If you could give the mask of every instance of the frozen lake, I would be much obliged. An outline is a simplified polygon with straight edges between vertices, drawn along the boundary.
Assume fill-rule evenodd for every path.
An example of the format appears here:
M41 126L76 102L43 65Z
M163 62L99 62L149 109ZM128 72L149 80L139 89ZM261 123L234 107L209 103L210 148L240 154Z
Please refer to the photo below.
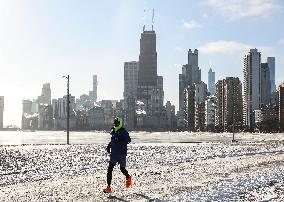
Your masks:
M187 143L210 142L230 142L232 139L232 133L215 133L201 132L197 133L185 132L152 132L154 133L146 132L129 132L132 139L132 143ZM0 145L12 145L35 144L66 144L66 131L37 131L33 132L23 131L0 131ZM109 133L105 132L100 132L96 131L90 132L76 132L70 131L70 144L104 144L109 142L110 138ZM284 140L284 133L268 134L240 133L239 133L234 135L236 139L242 141L252 141L275 140Z

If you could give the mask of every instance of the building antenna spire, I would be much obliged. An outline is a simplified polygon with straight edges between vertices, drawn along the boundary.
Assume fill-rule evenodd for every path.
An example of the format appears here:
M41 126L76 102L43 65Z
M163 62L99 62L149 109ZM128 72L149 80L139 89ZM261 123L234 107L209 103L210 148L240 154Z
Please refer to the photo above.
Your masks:
M154 9L153 7L152 14L152 30L153 32L154 20Z

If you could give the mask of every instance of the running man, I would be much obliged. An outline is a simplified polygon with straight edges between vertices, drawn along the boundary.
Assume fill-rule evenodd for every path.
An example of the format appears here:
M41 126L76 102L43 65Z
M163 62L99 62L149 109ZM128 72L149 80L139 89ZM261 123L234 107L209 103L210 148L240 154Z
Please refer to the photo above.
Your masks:
M111 140L107 147L107 151L110 155L110 159L108 168L107 173L107 186L105 190L104 188L104 193L111 193L111 187L112 173L113 169L116 164L116 163L120 164L120 168L121 172L125 175L126 179L126 187L128 188L131 186L132 182L131 176L128 173L128 172L125 167L126 167L127 145L127 144L131 142L131 138L130 138L129 134L123 126L122 124L122 120L120 117L116 117L113 122L113 126L110 133L111 135Z

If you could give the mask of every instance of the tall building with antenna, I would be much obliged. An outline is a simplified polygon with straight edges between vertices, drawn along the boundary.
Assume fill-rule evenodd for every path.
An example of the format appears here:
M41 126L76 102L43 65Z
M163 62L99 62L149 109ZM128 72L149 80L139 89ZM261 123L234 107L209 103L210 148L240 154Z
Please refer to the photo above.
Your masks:
M146 119L144 123L154 124L151 120L155 114L159 114L163 107L164 96L163 85L163 76L158 76L157 71L157 62L156 39L156 34L154 30L154 10L153 8L152 21L152 29L149 31L145 29L145 24L143 27L143 32L141 33L140 44L139 66L138 75L138 91L137 99L141 101L145 104L146 114Z
M138 78L138 85L143 86L156 86L157 84L157 61L156 40L156 34L153 28L154 20L154 11L153 9L152 22L152 30L150 31L146 31L145 28L145 24L143 27L143 33L141 33L140 44L139 67Z

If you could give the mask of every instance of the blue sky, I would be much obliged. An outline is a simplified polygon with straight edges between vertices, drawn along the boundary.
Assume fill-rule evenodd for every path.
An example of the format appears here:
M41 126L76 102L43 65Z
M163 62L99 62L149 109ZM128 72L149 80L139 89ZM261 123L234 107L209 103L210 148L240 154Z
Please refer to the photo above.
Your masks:
M106 0L102 1L80 0L1 0L0 5L0 94L5 96L4 124L15 124L20 125L23 99L36 99L41 93L42 83L51 82L52 98L62 97L65 93L66 81L60 77L64 74L70 74L71 80L71 93L77 97L91 90L93 73L98 75L98 99L122 99L123 91L123 62L138 60L139 56L139 40L143 25L146 21L146 29L150 29L151 24L152 8L155 8L155 23L154 28L157 34L158 74L164 77L165 101L169 100L177 106L178 100L178 75L181 71L181 65L187 63L187 49L199 48L199 65L202 70L202 80L207 83L207 74L210 62L218 80L228 76L240 77L242 81L243 56L252 48L258 48L262 53L262 61L265 62L267 56L276 56L276 80L277 84L284 80L284 28L283 24L284 16L284 2L279 0L205 0L201 1L181 0L174 1L168 0L154 0L150 1L130 0ZM143 20L143 12L146 8L145 20Z

